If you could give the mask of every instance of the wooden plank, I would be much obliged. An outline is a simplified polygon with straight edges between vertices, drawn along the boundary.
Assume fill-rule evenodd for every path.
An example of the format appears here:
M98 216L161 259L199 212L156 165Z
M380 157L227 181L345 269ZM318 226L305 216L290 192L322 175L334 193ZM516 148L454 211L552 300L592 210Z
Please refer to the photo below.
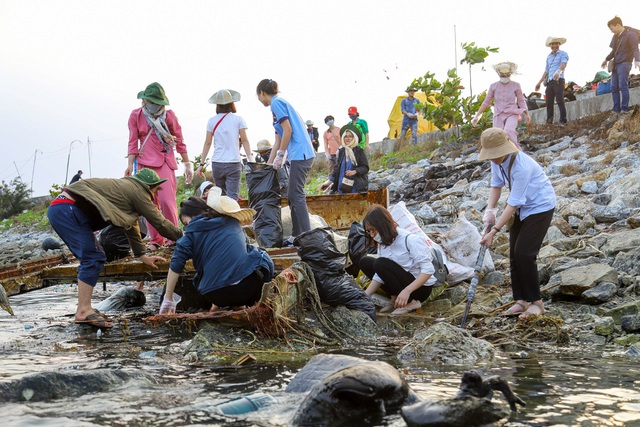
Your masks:
M307 205L310 213L320 215L333 229L348 229L353 221L361 221L372 204L379 204L387 208L389 205L389 197L387 187L377 190L373 190L366 193L321 195L315 196L307 196ZM249 201L245 200L238 201L242 207L249 207ZM288 200L286 197L281 199L282 206L288 206Z

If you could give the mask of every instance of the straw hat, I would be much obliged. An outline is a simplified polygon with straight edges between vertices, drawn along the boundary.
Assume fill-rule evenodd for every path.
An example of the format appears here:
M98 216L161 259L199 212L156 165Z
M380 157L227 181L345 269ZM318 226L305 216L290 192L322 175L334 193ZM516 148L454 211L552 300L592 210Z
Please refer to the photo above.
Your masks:
M561 45L565 43L566 43L567 39L566 38L554 37L551 36L547 38L545 44L548 47L550 47L550 44L553 43L558 43Z
M264 139L257 142L257 149L252 151L256 152L260 152L270 150L272 149L272 145L271 144L268 140Z
M509 140L507 133L503 129L497 128L488 128L482 132L480 139L481 149L478 160L491 160L499 158L509 154L514 153L519 151L515 144Z
M236 91L227 89L223 89L215 93L209 98L208 102L212 104L221 105L225 105L240 101L241 97L240 93Z
M250 208L242 209L239 205L237 201L227 196L222 196L222 191L220 187L215 186L210 189L207 201L207 205L217 212L223 215L232 217L236 219L242 224L249 223L253 220L253 217L256 213L256 211Z
M516 74L518 66L515 63L511 62L502 62L492 66L495 71L499 74Z

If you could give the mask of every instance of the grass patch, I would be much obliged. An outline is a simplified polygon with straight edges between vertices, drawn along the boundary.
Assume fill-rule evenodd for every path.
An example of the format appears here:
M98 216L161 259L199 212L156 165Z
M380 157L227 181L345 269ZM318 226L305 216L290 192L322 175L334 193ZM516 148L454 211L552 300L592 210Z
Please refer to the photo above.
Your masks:
M370 170L377 170L383 168L391 168L406 163L415 163L420 160L430 157L434 151L439 147L437 141L429 141L422 144L412 145L408 139L397 139L394 144L393 150L387 154L375 153L368 158L369 162Z
M49 222L46 213L47 213L48 203L41 203L22 213L9 218L1 222L0 228L3 230L7 230L14 227L25 227L33 231L43 231L50 228Z

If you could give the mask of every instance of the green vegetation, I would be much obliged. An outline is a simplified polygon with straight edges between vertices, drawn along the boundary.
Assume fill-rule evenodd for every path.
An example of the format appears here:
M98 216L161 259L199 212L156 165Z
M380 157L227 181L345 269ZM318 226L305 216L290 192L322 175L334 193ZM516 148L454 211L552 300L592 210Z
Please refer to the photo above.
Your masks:
M416 78L409 86L414 87L425 94L428 101L423 104L418 104L417 108L422 112L424 118L432 123L442 131L449 128L453 128L452 139L466 139L476 137L490 124L490 112L484 114L478 127L473 127L470 122L478 110L486 95L486 91L479 96L471 95L467 97L461 96L464 88L455 68L447 71L447 79L442 82L436 79L434 73L427 71L423 77ZM468 63L471 71L471 66L483 62L490 52L497 52L498 48L477 48L474 43L461 45L467 53L461 63Z
M47 230L50 226L46 214L48 206L48 203L41 203L26 211L3 220L0 224L0 230L7 230L16 226L26 227L32 230Z
M26 184L19 178L16 178L7 184L4 180L0 189L0 219L5 219L20 213L31 206L29 200L29 191Z

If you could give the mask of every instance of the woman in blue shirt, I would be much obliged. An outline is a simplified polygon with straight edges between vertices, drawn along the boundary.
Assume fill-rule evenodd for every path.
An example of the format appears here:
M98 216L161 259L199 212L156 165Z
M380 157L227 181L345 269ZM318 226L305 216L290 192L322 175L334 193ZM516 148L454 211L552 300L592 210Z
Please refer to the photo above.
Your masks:
M166 291L160 310L160 314L173 314L180 297L174 292L179 276L183 271L187 260L192 259L196 272L192 282L202 296L215 307L251 306L260 300L263 283L271 281L274 271L274 265L267 253L249 244L248 240L241 226L241 221L250 222L255 212L251 209L241 209L235 200L221 195L220 187L212 187L207 202L199 198L191 197L180 204L180 220L185 225L184 236L178 240L172 257L167 278Z
M314 151L305 123L297 112L289 103L278 95L279 91L277 82L270 79L264 79L258 85L256 91L259 101L265 106L270 106L273 116L273 125L276 131L275 142L269 158L268 164L272 164L274 169L280 169L283 165L286 152L290 165L289 173L288 202L291 209L292 221L292 234L289 240L290 244L297 235L311 229L310 224L308 210L306 203L306 194L304 186L315 156Z
M513 224L509 230L510 246L511 284L515 304L502 315L525 318L531 315L545 313L540 294L540 287L536 259L552 219L556 203L555 191L541 166L530 157L519 150L509 138L504 130L497 128L489 128L483 132L480 139L482 146L478 160L491 160L491 188L484 217L485 227L490 229L480 242L491 246L495 236L513 216ZM496 220L497 204L505 184L511 189L502 215Z

